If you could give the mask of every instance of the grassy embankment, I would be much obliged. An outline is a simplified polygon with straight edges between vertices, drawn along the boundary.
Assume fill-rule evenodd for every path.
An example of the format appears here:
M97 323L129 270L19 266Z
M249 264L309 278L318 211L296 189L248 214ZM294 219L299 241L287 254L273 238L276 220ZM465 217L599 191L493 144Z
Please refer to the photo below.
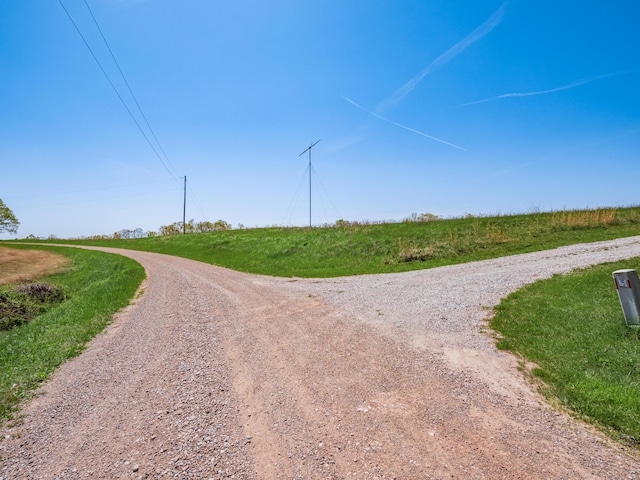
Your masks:
M0 290L14 292L15 283L7 286L7 282L24 282L38 280L38 284L46 284L63 293L66 300L61 303L52 303L43 307L46 311L30 321L6 330L0 330L0 422L11 417L20 401L25 398L62 363L82 352L86 343L110 323L113 313L129 304L145 275L143 268L134 261L121 256L70 248L45 247L46 250L58 253L69 259L68 262L58 262L54 269L59 272L42 277L42 270L24 274L30 267L47 261L37 255L27 256L22 261L6 262L0 270ZM15 271L21 271L20 279L14 276ZM12 244L12 248L21 249L26 248Z
M497 344L498 348L511 351L528 362L533 362L533 367L526 369L545 395L553 402L558 402L579 416L603 427L616 437L636 448L640 448L640 330L626 326L612 277L612 271L624 268L640 269L640 257L631 260L600 265L535 283L525 287L506 298L497 308L490 325L501 336Z
M185 257L246 272L278 276L319 277L406 271L492 258L519 253L543 250L576 243L599 241L640 234L640 207L491 217L482 217L407 223L363 225L359 224L328 228L266 228L124 240L77 240L66 243L98 245L156 252Z

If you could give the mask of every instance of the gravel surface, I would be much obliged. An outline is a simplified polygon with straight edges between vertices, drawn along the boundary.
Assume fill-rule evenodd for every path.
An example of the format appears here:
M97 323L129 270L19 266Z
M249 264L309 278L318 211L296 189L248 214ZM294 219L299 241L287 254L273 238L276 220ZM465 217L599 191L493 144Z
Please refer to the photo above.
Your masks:
M640 478L640 460L635 453L607 440L596 431L547 405L519 373L514 357L496 350L490 336L483 332L492 307L507 294L528 283L588 265L640 256L640 236L423 271L329 279L287 279L248 275L184 259L143 252L109 250L134 258L148 269L143 296L125 311L77 358L63 365L24 408L20 424L3 428L0 444L0 480L19 479L152 478L207 479L313 478L412 479L474 478L479 479L631 479Z

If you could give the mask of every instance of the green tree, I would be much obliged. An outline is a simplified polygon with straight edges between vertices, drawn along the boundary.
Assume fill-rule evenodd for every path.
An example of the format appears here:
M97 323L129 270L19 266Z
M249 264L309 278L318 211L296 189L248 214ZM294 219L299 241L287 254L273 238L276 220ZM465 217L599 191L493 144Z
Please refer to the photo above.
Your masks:
M164 226L161 226L159 230L159 235L162 236L168 236L177 235L182 233L182 222L174 222L173 224Z
M16 234L18 228L19 222L9 207L0 199L0 233L4 232L8 232L12 234Z
M223 220L219 220L214 223L208 221L204 221L196 223L195 226L194 231L200 233L231 230L231 224Z
M214 224L214 230L219 231L223 231L230 230L232 225L225 221L220 219L221 220L217 220Z
M208 221L204 221L196 223L195 227L195 231L199 233L203 233L216 231L215 230L215 226L212 222Z

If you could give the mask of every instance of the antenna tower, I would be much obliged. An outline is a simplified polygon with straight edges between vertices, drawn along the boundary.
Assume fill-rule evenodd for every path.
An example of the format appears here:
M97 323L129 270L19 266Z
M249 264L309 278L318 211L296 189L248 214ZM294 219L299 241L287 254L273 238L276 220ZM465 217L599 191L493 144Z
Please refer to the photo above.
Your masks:
M309 227L312 228L312 199L311 195L312 191L311 175L312 171L311 160L311 150L316 144L320 142L321 138L319 140L312 144L303 151L299 156L299 157L308 151L309 153L309 167L308 165L309 173Z
M185 174L184 179L184 184L183 205L183 234L186 234L186 195L187 181L187 177Z

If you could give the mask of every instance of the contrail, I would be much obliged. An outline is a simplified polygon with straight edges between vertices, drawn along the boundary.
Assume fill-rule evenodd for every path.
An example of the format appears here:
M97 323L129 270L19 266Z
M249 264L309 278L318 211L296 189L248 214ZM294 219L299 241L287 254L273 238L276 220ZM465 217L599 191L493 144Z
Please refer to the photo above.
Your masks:
M380 115L373 112L367 110L354 101L348 98L349 97L342 96L342 98L361 110L379 119L401 128L425 137L436 141L450 146L460 150L466 151L466 149L457 145L453 144L411 128L383 117Z
M617 76L640 71L640 69L634 69L626 71L600 75L577 81L560 87L539 91L516 93L508 93L464 104L458 105L458 107L463 107L487 102L498 99L513 97L526 97L547 94L570 89L586 84L606 78Z
M485 36L501 23L506 7L509 2L507 1L500 6L488 19L473 31L469 35L446 51L429 64L422 72L410 80L397 90L387 99L378 104L375 111L383 113L387 112L397 106L419 83L423 78L434 70L445 64L461 53L470 46Z

